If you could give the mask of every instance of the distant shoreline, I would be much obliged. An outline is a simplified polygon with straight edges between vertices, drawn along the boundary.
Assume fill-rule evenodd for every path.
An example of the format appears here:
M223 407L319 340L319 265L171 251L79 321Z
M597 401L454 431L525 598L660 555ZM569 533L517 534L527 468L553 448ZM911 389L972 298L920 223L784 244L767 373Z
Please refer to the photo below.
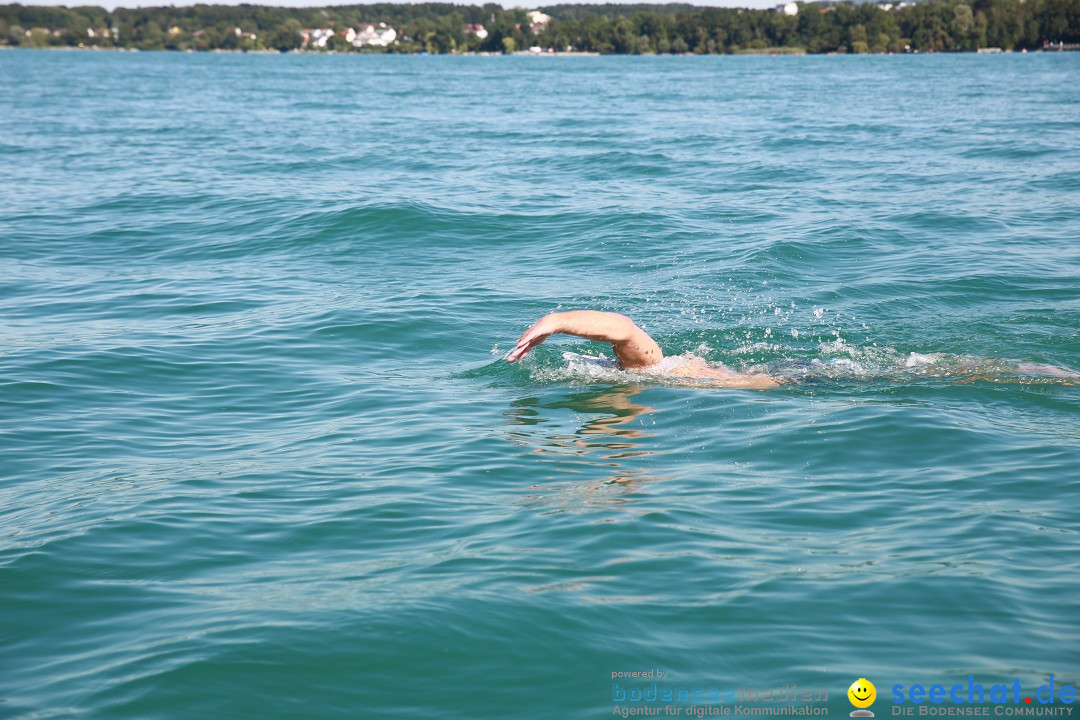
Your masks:
M1080 50L1080 0L1031 1L997 0L989 8L984 0L873 0L859 4L837 0L810 2L779 0L771 10L707 7L684 4L551 5L538 9L440 3L389 3L292 8L255 5L208 5L126 8L0 5L0 46L194 51L375 53L379 54L591 56L597 55L882 54Z
M146 50L137 48L80 46L59 46L38 48L0 45L0 51L34 51L144 53L208 55L259 55L389 57L530 57L534 58L603 57L668 57L677 58L700 57L763 57L854 56L875 57L888 56L985 55L1058 54L1058 50L1002 50L998 48L963 51L860 53L840 52L811 53L804 51L795 53L790 49L742 51L729 53L699 54L695 53L645 53L551 52L536 53L521 51L511 53L483 52L450 53L442 54L418 53L361 53L353 52L296 50L283 52L269 49L246 50L224 49L194 50L154 49Z

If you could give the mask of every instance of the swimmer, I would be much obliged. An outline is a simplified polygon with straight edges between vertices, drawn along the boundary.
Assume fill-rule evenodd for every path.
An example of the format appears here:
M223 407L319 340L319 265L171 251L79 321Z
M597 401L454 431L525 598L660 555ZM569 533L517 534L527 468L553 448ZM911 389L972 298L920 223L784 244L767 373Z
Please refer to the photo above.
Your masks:
M644 373L706 381L712 386L753 389L768 389L777 387L780 383L778 379L763 373L745 374L736 372L722 365L710 366L701 358L690 356L682 362L664 363L664 356L657 343L628 317L614 313L584 310L549 314L541 318L522 334L515 348L506 358L510 364L520 359L553 334L568 334L595 341L611 343L621 369Z

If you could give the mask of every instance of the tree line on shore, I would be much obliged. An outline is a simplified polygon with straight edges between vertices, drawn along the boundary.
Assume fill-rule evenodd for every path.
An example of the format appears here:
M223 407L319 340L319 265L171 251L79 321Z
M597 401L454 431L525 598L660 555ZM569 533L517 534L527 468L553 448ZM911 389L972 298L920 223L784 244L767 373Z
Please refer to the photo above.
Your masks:
M337 31L319 51L413 53L510 52L532 47L617 54L685 53L708 54L794 50L815 53L951 52L996 47L1007 50L1036 49L1047 43L1080 43L1080 0L925 0L916 3L797 2L798 13L686 5L558 5L539 8L551 18L538 24L523 8L505 9L499 4L457 5L447 3L381 4L304 8L208 5L133 8L59 7L0 5L0 45L27 47L91 47L151 50L261 50L288 51L306 49L303 29L330 28ZM382 21L397 29L397 41L387 47L355 47L345 39L344 30Z

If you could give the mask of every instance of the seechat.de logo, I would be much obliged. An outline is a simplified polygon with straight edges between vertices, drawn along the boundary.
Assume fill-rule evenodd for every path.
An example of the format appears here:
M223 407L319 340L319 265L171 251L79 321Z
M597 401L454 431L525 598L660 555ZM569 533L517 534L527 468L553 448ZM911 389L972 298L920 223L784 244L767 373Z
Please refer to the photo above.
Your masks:
M850 701L857 709L850 713L850 717L874 717L874 713L866 709L873 704L876 698L876 688L871 682L864 678L858 678L848 689L848 697Z

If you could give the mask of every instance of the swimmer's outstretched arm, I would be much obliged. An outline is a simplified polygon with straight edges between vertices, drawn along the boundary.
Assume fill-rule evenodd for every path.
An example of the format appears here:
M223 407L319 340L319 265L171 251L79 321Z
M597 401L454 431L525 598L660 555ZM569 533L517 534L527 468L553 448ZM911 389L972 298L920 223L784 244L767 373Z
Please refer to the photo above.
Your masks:
M508 355L507 360L512 363L521 358L552 335L557 333L573 335L591 340L611 343L614 352L624 369L639 369L659 363L663 356L658 344L628 317L614 313L584 310L550 314L541 318L522 335L513 351Z

